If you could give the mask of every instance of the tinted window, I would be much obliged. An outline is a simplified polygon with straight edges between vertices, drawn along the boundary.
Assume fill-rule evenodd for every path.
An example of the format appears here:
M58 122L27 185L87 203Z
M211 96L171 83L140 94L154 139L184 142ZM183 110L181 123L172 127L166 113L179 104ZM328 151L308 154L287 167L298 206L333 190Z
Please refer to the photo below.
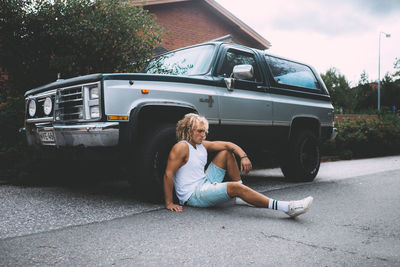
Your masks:
M204 45L181 50L162 55L153 59L152 59L142 71L142 72L152 74L159 74L182 75L198 75L205 74L208 70L210 66L211 62L213 58L213 53L215 49L215 45Z
M305 65L301 64L278 58L272 57L267 55L265 56L271 70L275 80L277 83L290 85L309 88L314 89L319 89L318 81L316 79L313 73L310 68Z
M232 73L234 66L237 65L248 64L253 66L254 73L256 77L251 80L253 81L261 81L258 68L255 60L254 55L250 54L241 53L237 51L235 51L229 50L226 54L224 60L220 69L217 75L219 76L226 77L230 77Z

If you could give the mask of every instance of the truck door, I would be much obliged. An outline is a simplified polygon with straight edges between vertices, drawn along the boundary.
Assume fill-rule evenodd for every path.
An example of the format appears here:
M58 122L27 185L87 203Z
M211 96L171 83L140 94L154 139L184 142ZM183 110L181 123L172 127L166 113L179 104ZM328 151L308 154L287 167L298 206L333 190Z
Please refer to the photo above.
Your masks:
M241 140L246 139L252 142L264 142L268 132L268 128L272 126L272 105L270 96L266 91L266 83L261 72L261 68L256 59L256 55L250 50L241 50L234 48L227 48L220 61L214 75L221 78L221 83L219 88L220 124L224 137L228 137L234 140L237 138ZM230 91L226 88L223 78L230 78L235 65L248 64L253 66L254 73L254 77L248 80L243 80L235 79L234 89Z

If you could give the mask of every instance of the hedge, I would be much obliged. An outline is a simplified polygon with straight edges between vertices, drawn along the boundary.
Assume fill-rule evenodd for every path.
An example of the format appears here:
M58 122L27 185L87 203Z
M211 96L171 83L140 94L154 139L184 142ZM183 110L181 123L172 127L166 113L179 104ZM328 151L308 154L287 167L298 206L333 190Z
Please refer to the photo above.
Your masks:
M335 118L335 126L338 130L338 135L334 141L324 143L322 147L322 153L334 156L338 156L342 159L360 158L400 154L400 117L389 114L372 117L366 117L348 116L348 118L344 118L337 116Z

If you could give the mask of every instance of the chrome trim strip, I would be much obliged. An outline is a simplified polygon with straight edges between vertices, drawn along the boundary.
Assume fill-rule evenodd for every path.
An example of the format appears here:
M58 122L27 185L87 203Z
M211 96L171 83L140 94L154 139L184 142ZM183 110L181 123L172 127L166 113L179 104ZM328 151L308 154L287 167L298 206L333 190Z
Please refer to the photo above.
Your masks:
M212 125L218 125L219 124L219 120L213 120L212 119L208 120L209 124Z
M284 121L274 121L273 124L275 126L283 126L288 127L290 126L290 122Z
M256 126L272 126L273 124L273 122L271 121L238 121L222 120L221 123L221 125L239 125Z
M103 130L119 128L119 123L117 122L99 122L95 123L91 123L75 125L55 125L52 127L56 130L67 131L88 131Z
M54 118L52 117L41 117L43 118L39 118L27 119L26 122L28 123L32 123L47 122L52 122Z
M43 92L35 95L31 95L27 97L26 96L26 100L34 99L37 98L41 97L45 97L53 95L57 94L56 93L57 89L54 89L54 90Z

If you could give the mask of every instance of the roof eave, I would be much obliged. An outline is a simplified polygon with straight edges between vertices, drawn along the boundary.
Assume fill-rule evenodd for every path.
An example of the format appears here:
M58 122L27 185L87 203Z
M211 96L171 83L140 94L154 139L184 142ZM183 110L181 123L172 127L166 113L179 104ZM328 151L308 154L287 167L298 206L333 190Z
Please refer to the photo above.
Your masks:
M250 27L227 10L215 1L213 0L202 0L204 1L228 19L236 24L241 30L245 32L254 39L261 44L267 49L271 47L271 43L260 35Z
M271 47L271 43L238 18L223 7L214 0L202 0L230 21L239 27L243 31L264 47L264 49L268 49ZM142 1L138 0L134 0L134 4L140 6L147 6L164 4L182 2L187 2L193 0L144 0Z

